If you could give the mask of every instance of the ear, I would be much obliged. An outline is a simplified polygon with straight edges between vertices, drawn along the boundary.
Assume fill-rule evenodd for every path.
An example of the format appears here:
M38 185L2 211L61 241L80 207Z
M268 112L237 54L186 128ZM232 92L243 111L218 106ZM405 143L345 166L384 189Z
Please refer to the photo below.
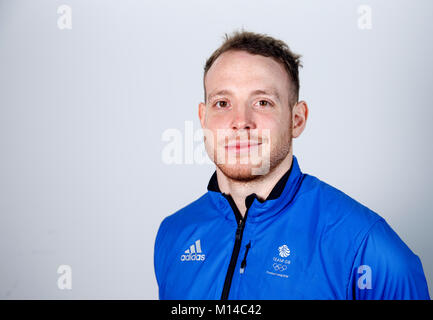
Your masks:
M304 130L305 128L308 116L308 107L306 102L304 101L300 101L293 107L292 114L292 134L293 138L295 138L299 137Z
M206 111L206 103L205 105L202 101L201 103L199 103L198 111L198 115L200 120L201 126L204 130L205 127L205 123Z

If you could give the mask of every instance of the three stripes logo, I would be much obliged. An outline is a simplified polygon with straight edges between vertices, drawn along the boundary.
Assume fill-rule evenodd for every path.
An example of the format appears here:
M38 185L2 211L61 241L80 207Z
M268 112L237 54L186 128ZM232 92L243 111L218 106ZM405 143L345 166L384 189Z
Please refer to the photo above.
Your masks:
M204 261L205 259L205 254L202 254L200 239L196 241L195 242L195 243L190 246L189 249L185 250L185 254L181 255L180 260L183 261Z

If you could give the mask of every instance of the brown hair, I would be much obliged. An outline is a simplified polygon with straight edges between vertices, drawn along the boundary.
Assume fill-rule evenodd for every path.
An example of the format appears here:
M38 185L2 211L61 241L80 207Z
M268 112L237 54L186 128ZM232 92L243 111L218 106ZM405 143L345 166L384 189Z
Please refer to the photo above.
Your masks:
M255 33L242 30L243 31L236 31L230 36L226 34L225 35L223 44L216 50L213 53L207 60L204 67L203 83L206 102L206 90L204 84L204 80L207 73L210 68L215 61L221 54L230 50L238 50L245 51L251 54L258 54L266 57L270 57L283 64L293 85L292 91L289 95L290 104L292 105L299 100L299 89L300 88L298 67L303 67L300 60L301 56L292 52L285 42L264 34Z

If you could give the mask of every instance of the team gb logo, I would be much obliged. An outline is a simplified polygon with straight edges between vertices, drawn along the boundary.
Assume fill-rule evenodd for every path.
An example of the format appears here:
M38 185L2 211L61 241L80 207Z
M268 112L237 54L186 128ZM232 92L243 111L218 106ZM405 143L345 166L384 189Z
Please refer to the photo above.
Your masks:
M290 249L286 246L288 245L283 245L278 248L279 251L279 255L284 258L288 257L290 254Z

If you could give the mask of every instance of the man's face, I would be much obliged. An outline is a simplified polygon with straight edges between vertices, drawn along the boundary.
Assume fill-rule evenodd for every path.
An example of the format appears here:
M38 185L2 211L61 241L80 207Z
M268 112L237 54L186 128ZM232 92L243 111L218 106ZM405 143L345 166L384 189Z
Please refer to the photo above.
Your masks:
M229 51L220 55L209 70L205 78L206 98L206 104L201 103L199 107L199 115L202 127L205 133L205 141L206 149L210 157L224 174L231 179L242 181L249 181L257 178L261 175L265 175L285 159L290 152L292 136L292 122L289 102L291 85L288 75L283 65L271 58L258 55L253 55L243 51Z

